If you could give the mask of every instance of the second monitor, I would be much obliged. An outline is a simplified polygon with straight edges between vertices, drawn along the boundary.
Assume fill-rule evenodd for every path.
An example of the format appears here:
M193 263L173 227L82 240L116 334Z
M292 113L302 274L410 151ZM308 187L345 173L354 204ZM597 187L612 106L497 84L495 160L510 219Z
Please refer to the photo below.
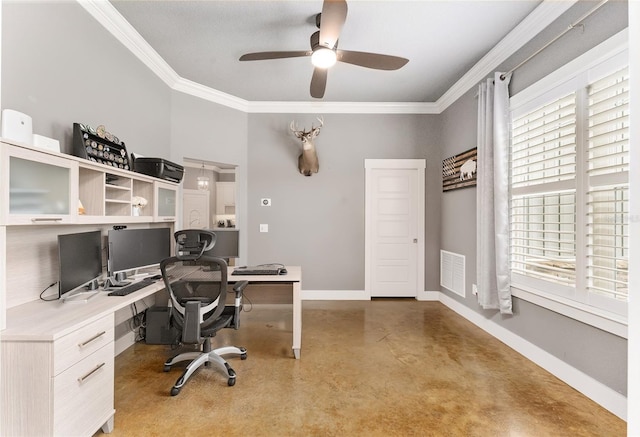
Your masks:
M108 230L108 275L113 285L126 277L126 273L129 271L158 265L162 260L171 256L171 233L169 228L156 228L152 229L132 229Z

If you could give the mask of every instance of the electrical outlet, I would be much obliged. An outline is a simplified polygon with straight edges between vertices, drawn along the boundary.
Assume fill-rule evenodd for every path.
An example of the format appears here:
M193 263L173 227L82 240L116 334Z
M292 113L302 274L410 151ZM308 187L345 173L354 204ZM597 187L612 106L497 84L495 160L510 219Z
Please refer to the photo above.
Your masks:
M271 206L271 199L269 198L262 198L261 201L261 206Z
M472 284L472 293L473 295L477 295L478 293L477 286L476 284Z
M268 224L260 224L260 231L261 233L265 233L268 232Z

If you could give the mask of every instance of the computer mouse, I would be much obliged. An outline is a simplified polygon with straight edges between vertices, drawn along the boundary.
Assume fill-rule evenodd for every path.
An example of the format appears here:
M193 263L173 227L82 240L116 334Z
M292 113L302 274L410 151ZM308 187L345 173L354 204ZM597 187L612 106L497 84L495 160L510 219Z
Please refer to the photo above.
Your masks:
M288 274L287 273L287 272L286 268L280 268L279 270L279 274L282 275Z

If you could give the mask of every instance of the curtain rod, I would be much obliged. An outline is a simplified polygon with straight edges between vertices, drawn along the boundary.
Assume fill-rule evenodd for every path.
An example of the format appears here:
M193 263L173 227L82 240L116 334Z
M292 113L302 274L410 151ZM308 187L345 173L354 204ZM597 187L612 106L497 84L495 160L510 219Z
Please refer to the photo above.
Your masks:
M602 0L601 2L588 12L577 20L561 33L542 47L532 54L506 73L502 74L499 79L503 80L509 75L536 56L541 52L567 33L572 30L576 27L584 26L582 22L604 5L609 0Z

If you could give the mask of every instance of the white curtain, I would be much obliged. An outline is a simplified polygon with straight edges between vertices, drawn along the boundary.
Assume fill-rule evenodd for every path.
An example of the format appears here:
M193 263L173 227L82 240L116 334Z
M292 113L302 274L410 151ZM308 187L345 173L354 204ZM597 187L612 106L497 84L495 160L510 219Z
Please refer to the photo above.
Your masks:
M508 87L511 75L501 78L504 73L496 72L494 79L488 79L479 85L478 110L477 230L477 280L479 304L485 309L499 309L502 314L512 314L512 302L510 288L509 255L509 167L510 123Z

